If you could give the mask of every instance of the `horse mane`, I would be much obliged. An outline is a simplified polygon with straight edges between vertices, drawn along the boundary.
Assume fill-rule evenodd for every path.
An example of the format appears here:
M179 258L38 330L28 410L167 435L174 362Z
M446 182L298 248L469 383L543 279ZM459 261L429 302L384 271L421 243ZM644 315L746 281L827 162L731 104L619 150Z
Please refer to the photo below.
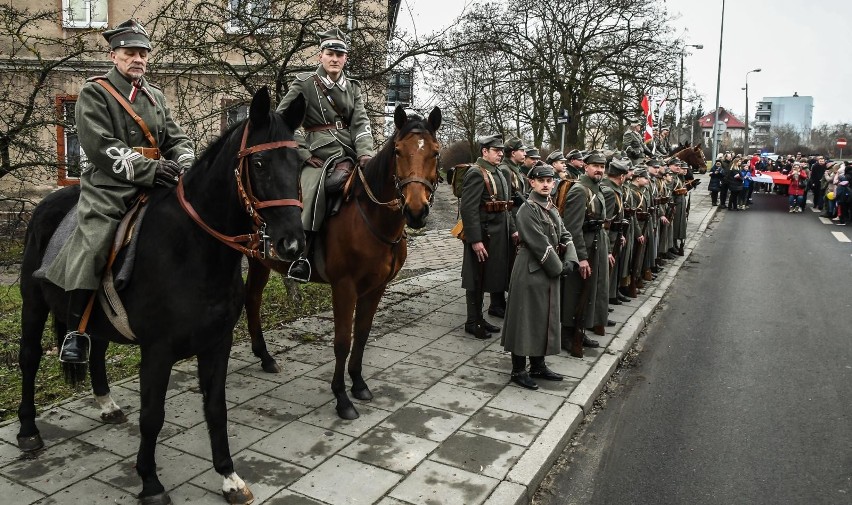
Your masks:
M221 154L224 145L230 138L233 132L239 128L242 128L247 120L240 121L230 126L211 143L206 147L202 153L197 159L193 167L198 166L206 166L210 165L215 157Z
M426 120L421 118L409 118L400 130L396 130L393 135L387 139L377 154L367 164L363 171L368 185L376 191L382 187L388 176L388 172L393 165L392 161L395 154L395 142L404 137L413 130L418 129L428 132L434 137L434 133Z

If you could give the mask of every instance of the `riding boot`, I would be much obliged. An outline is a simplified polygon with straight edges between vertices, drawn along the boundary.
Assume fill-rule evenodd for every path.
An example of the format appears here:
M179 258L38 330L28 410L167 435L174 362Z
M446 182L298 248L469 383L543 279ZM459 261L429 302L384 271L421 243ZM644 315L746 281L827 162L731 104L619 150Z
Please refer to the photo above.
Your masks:
M335 164L334 168L330 172L325 183L325 192L331 194L342 192L344 185L349 178L354 168L354 162L349 159L343 159Z
M684 253L685 241L681 240L678 248L676 253L674 253L678 256L684 256Z
M69 292L69 296L67 314L66 320L68 331L63 340L59 354L59 360L63 362L77 364L84 364L88 362L88 358L90 346L90 338L88 334L79 332L78 329L86 308L94 292L93 290L77 289Z
M310 280L311 274L311 265L309 259L311 248L314 236L314 232L310 231L305 231L305 252L290 265L287 273L287 277L301 283L306 283Z
M562 381L564 377L548 368L545 362L545 356L530 356L530 368L529 373L530 377L553 381Z
M476 290L466 290L466 306L467 316L464 328L465 332L474 335L479 339L486 339L492 336L483 325L484 320L482 316L482 306L483 300Z
M502 319L505 315L506 303L505 292L501 291L499 292L494 292L490 293L490 305L488 309L488 314Z
M538 386L531 378L526 369L526 357L512 354L512 366L511 381L526 389L537 390Z

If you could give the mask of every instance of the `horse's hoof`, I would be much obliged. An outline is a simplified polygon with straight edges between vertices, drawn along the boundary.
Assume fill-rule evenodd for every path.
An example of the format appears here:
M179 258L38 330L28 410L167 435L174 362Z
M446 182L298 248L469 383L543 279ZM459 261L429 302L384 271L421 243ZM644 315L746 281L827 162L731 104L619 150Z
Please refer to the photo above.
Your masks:
M103 422L107 424L122 424L127 422L128 420L126 416L121 409L107 413L102 413L100 417Z
M17 439L19 449L24 452L32 452L37 451L43 448L44 444L42 439L39 433L31 436L18 436Z
M261 365L264 372L271 373L280 373L282 370L275 360L270 358L269 360L262 360Z
M254 498L252 493L247 486L245 488L225 491L223 489L222 494L229 504L238 505L248 505L254 502Z
M364 388L359 390L353 389L351 391L353 397L359 400L368 401L373 399L373 395L367 386Z
M145 496L139 496L139 505L168 505L173 504L167 492L163 492L155 495Z
M345 407L341 407L339 406L336 408L338 415L341 419L348 420L353 420L359 418L359 414L355 408L351 405Z

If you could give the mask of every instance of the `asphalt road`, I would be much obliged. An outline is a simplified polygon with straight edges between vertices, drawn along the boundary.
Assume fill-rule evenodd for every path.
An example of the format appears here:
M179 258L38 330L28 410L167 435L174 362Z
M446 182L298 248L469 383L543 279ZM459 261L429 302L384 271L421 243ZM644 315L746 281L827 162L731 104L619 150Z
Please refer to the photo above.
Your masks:
M637 358L612 382L610 395L545 481L535 499L536 504L809 504L852 504L852 250L851 244L838 242L830 233L839 230L852 237L852 228L823 225L809 209L800 214L787 214L786 197L756 194L756 205L749 211L721 211L678 278L639 343Z

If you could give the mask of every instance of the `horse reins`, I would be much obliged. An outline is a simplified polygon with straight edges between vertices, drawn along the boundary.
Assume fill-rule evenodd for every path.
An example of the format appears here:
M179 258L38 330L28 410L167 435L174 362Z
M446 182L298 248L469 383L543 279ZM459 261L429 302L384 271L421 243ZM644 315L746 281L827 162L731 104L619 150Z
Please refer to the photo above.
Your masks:
M274 207L291 206L304 207L300 199L281 199L262 201L255 197L252 190L248 166L249 157L255 153L282 148L298 148L298 143L293 140L287 140L265 143L246 148L248 133L250 124L247 120L244 128L240 148L237 154L238 160L238 166L234 171L239 194L247 213L252 219L254 224L252 233L234 236L227 236L215 230L204 221L186 199L182 179L179 180L177 187L177 197L184 211L206 232L226 245L251 258L258 258L265 259L271 249L268 243L271 238L265 233L266 225L259 213L259 209Z

